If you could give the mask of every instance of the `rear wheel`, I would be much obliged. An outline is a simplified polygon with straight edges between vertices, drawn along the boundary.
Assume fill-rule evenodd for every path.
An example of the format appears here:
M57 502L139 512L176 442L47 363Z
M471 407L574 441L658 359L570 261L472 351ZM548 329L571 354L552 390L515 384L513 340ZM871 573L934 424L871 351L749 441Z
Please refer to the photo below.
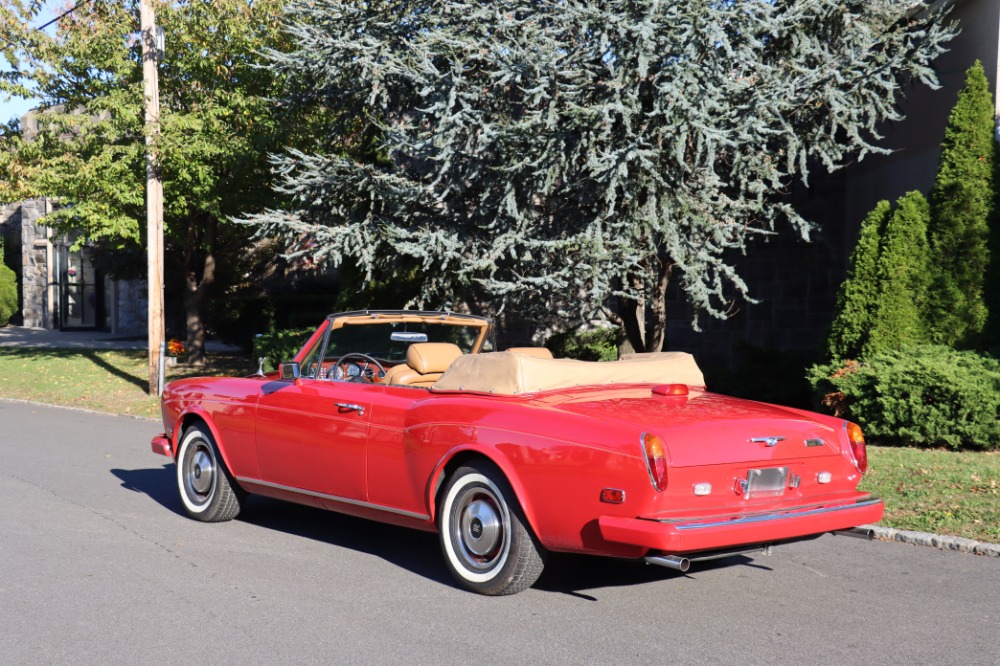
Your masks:
M219 454L212 436L204 426L196 425L189 428L183 435L177 459L177 477L180 495L186 511L190 517L207 522L221 522L235 518L240 510L244 493L236 486Z
M486 595L509 595L527 589L539 578L544 566L545 552L532 534L515 495L502 473L493 464L476 463L454 471L445 489L438 519L439 535L448 568L459 583L468 589Z

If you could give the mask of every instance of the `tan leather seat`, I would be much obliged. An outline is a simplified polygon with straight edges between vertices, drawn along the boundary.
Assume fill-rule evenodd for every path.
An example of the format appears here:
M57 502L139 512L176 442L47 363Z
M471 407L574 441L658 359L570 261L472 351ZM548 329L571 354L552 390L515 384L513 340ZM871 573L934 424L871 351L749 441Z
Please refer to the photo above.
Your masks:
M531 356L539 358L553 359L554 357L551 351L544 347L512 347L507 349L507 351L517 354Z
M406 363L395 366L388 371L382 381L394 385L420 387L429 387L435 383L454 360L462 356L462 351L458 346L452 343L436 343L428 342L411 344L407 350Z

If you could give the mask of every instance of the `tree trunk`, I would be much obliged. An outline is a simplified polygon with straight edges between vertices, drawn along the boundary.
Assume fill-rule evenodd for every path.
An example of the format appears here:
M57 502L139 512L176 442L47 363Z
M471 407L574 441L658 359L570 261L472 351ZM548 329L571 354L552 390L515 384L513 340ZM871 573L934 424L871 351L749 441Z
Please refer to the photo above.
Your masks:
M625 339L620 348L621 354L627 351L644 352L657 352L662 350L666 341L666 290L675 264L666 260L658 260L655 267L656 273L655 285L648 302L645 298L640 300L620 299L617 315L610 318L624 330ZM637 290L642 290L642 283L636 285Z
M206 359L205 352L205 338L206 334L203 316L203 312L206 293L215 280L215 265L214 249L218 221L213 217L207 220L199 220L197 216L192 215L189 220L185 251L184 277L185 281L184 301L187 341L188 363L197 366L204 365ZM199 244L200 231L199 222L207 222L206 239L203 250Z

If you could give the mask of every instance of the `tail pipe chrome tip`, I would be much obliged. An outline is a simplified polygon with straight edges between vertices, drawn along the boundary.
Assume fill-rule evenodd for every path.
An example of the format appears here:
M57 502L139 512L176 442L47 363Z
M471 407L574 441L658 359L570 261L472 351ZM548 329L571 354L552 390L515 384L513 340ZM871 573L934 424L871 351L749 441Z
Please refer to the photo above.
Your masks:
M645 563L664 567L682 572L687 572L690 567L690 562L689 558L670 555L660 555L658 556L649 556L644 558Z
M861 527L852 528L843 530L836 530L832 532L834 535L841 536L846 536L863 539L871 542L874 538L874 531L873 529Z

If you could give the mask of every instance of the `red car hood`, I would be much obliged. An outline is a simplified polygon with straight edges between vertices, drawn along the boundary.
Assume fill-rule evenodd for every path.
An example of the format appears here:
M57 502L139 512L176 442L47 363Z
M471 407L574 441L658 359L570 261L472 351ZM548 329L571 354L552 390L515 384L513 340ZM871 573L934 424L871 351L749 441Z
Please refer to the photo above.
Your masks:
M545 400L550 408L621 424L623 428L632 431L637 427L661 436L667 445L671 465L679 467L710 464L728 464L767 461L782 462L806 458L840 455L840 428L804 416L802 412L773 405L695 391L686 397L667 397L652 395L650 388L551 395Z

